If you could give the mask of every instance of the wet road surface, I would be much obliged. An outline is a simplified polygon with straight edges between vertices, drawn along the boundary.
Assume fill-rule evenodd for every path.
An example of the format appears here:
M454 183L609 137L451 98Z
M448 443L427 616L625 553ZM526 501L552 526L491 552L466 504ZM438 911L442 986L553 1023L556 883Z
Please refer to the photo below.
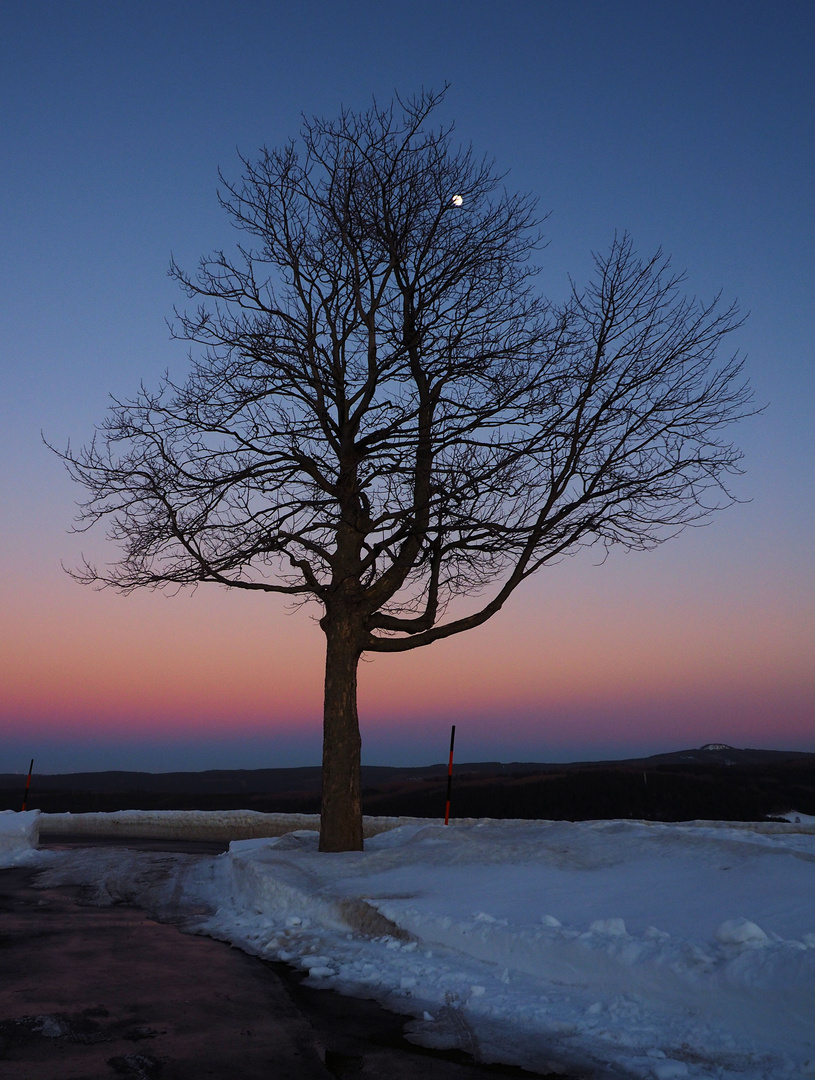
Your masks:
M296 971L248 955L221 942L180 932L131 906L95 907L83 902L83 889L65 886L42 889L32 887L39 870L14 868L0 871L0 1080L205 1080L332 1080L483 1080L490 1076L533 1076L517 1068L476 1065L459 1051L433 1052L412 1045L403 1038L404 1018L382 1010L377 1004L306 987ZM188 845L186 851L201 851L201 845Z

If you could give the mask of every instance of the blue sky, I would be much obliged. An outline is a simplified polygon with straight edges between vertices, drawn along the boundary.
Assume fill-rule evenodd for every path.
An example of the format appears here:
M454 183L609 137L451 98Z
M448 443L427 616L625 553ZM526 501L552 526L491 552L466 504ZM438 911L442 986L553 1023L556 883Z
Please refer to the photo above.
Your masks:
M184 346L170 341L165 320L182 298L166 273L171 252L183 267L235 239L216 199L217 169L236 177L238 157L296 136L301 113L327 115L450 83L440 118L455 121L460 140L495 158L510 187L533 191L548 214L541 286L555 299L588 275L592 250L607 249L615 230L628 230L644 256L661 246L686 273L689 293L737 299L750 318L737 338L764 413L740 427L746 473L735 485L742 504L650 555L613 556L602 568L581 560L547 572L493 624L420 660L378 660L362 673L364 761L441 760L452 719L466 757L539 760L670 749L696 739L815 748L813 633L815 625L813 288L815 132L814 9L810 3L515 2L429 3L131 3L5 2L0 9L0 228L0 352L3 648L8 699L0 709L0 772L37 753L52 771L86 767L204 767L222 762L306 764L318 759L322 638L306 616L253 608L201 588L194 598L121 597L84 590L62 574L83 547L104 557L105 540L67 535L78 493L40 440L84 442L105 412L108 393L124 394L186 364ZM220 695L204 727L195 685L221 662Z

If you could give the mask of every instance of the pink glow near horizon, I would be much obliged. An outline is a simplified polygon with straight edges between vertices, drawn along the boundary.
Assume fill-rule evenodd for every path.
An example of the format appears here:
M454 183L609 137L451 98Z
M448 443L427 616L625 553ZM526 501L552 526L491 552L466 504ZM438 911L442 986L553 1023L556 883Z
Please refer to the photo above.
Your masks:
M805 613L780 620L772 610L758 611L748 620L737 604L682 607L680 598L632 597L599 571L589 577L567 572L535 587L484 628L412 653L373 657L360 666L360 710L364 741L381 755L404 752L414 743L435 747L440 729L454 721L466 726L471 746L495 748L489 756L509 760L584 747L620 746L657 739L679 746L719 739L737 744L814 746L813 676L807 661L810 640ZM84 590L67 579L45 604L18 604L0 662L4 690L0 729L46 738L100 741L171 740L205 744L226 737L234 740L318 738L321 712L323 645L320 629L302 612L287 617L281 605L211 589L169 600L152 594L126 598Z

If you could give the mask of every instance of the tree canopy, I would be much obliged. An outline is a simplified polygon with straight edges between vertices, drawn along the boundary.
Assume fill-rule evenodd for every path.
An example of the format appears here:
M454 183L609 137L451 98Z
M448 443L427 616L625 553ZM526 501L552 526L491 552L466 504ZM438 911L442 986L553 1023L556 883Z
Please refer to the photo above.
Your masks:
M220 202L243 238L233 254L217 251L189 274L173 262L170 271L196 306L176 313L175 334L193 344L189 377L114 403L90 445L62 455L71 473L90 493L80 512L82 528L104 518L123 555L111 570L84 565L79 580L123 589L213 583L319 603L327 641L322 848L361 847L356 669L361 654L414 649L485 623L525 579L556 558L583 545L649 548L731 501L726 480L739 470L740 455L725 430L751 408L738 356L719 358L723 341L740 323L735 307L688 298L663 254L639 259L627 234L617 235L606 254L596 255L593 280L556 305L539 294L534 257L542 246L534 199L508 191L491 162L453 144L451 129L431 125L442 95L424 93L409 101L304 123L299 140L243 161L240 181L221 180Z

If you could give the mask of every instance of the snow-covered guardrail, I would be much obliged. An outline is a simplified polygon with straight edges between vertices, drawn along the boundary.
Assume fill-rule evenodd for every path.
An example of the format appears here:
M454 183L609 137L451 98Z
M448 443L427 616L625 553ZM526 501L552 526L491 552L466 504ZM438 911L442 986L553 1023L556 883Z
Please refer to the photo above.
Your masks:
M128 810L108 813L42 814L40 820L40 833L50 837L69 836L98 836L152 839L227 841L278 836L297 830L319 830L320 817L316 814L263 813L247 810L217 811L155 811ZM366 838L402 825L417 822L427 824L427 819L387 817L365 817L363 831Z
M298 830L318 830L320 818L315 814L265 813L247 810L215 811L163 811L128 810L106 813L82 813L40 814L39 832L49 837L70 836L104 836L130 838L227 841L279 836ZM797 832L815 834L815 818L799 815L801 820L788 822L716 822L703 820L672 823L678 828L722 828L745 829L770 835L784 835ZM368 838L403 825L439 823L436 819L408 817L380 817L366 816L363 820L364 837ZM457 818L452 820L451 825L472 825L489 822L493 819ZM532 821L502 819L502 825L536 824ZM631 820L628 824L661 825L666 824Z

